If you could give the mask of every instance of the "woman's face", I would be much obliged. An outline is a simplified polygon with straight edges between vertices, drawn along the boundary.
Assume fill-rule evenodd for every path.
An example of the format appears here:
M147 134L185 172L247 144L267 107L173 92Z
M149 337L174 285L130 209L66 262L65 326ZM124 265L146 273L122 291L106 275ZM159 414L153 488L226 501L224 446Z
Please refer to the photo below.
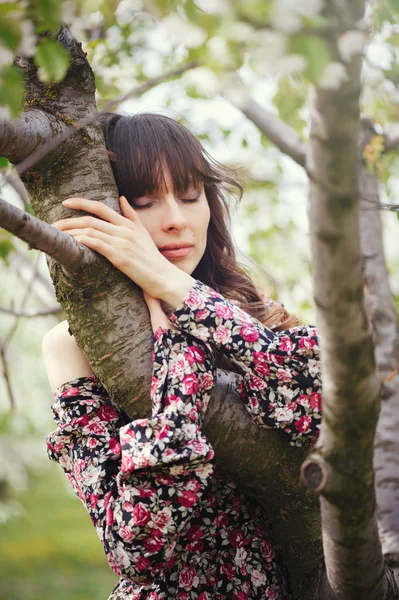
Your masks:
M173 185L169 172L164 172L166 189L151 195L135 198L133 204L134 209L138 212L141 222L150 234L153 240L160 251L168 260L186 273L190 274L194 271L204 254L207 242L207 232L210 219L210 211L207 199L202 185L198 187L189 187L186 192L178 195L173 191Z

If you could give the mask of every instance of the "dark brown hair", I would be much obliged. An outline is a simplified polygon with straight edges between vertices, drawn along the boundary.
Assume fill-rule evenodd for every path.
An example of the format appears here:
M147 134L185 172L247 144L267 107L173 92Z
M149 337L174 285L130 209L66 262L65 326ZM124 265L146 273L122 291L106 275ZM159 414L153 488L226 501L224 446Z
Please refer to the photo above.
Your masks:
M232 194L241 199L242 188L235 178L236 172L222 165L213 159L188 129L173 119L159 114L141 113L131 116L111 114L104 120L104 135L119 194L125 196L131 204L135 199L165 188L164 169L169 170L176 194L185 192L190 185L203 184L211 213L205 253L192 275L236 303L247 312L269 327L276 329L286 329L296 325L300 322L277 302L266 303L250 278L236 260L233 244L229 231L230 217L226 195Z

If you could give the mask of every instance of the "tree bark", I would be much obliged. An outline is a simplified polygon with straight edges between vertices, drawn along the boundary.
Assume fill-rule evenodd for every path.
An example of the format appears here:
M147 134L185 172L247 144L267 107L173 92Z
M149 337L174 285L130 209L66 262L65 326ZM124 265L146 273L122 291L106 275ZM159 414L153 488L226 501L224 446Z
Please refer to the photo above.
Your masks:
M399 597L397 588L391 587L391 579L386 574L376 519L373 465L373 445L379 410L380 382L376 372L372 339L364 306L362 265L359 228L358 149L362 57L356 56L345 65L349 79L337 89L316 89L313 100L311 134L307 165L310 176L310 225L312 246L314 290L322 361L323 387L323 417L320 440L315 454L306 461L302 472L309 487L320 493L324 553L327 577L324 595L329 600L378 600ZM355 29L364 16L365 0L339 4L345 11L348 31ZM335 38L330 38L329 43L333 60L342 62ZM330 5L327 11L329 17L333 17L336 6Z
M360 213L361 240L366 291L366 309L374 331L375 354L378 370L383 382L381 410L377 429L374 459L375 482L376 486L378 522L384 556L393 570L397 580L399 579L399 419L399 325L385 262L381 222L378 174L376 170L367 166L360 156L359 182L361 202ZM365 147L376 133L371 121L363 121L360 142L361 156Z
M359 183L361 200L360 217L360 226L361 248L366 290L366 309L374 334L375 358L379 374L383 381L381 414L379 418L375 443L374 463L378 511L378 523L384 556L388 565L394 570L395 577L399 581L399 434L399 392L398 385L399 363L399 333L398 320L389 283L389 277L386 269L382 237L382 227L379 208L378 179L377 172L368 170L360 155L359 160ZM306 168L306 160L307 146L295 133L277 118L256 103L247 95L238 107L260 130L273 143L284 153ZM364 121L360 137L360 147L364 148L374 133L372 122ZM385 138L385 147L389 152L398 146L399 138L398 131L394 128Z
M233 390L236 375L219 372L218 381L205 422L205 431L216 450L217 466L259 500L270 515L274 528L275 542L287 564L295 600L315 600L318 596L318 588L323 566L319 513L316 499L308 494L299 479L299 467L306 453L290 446L288 439L280 432L260 429L253 424L245 408ZM153 338L146 307L140 289L100 256L92 260L89 269L86 259L87 253L81 252L75 265L62 266L62 258L48 261L58 300L66 314L71 330L96 375L103 383L113 399L134 419L150 414L151 357ZM72 55L72 64L62 84L46 87L38 81L32 61L21 57L18 62L25 73L27 84L26 112L23 117L25 126L29 126L30 112L40 110L41 135L36 138L42 144L48 143L63 130L64 125L76 124L77 133L21 175L38 218L48 223L77 214L60 205L62 199L75 195L100 200L119 211L117 193L110 165L105 150L101 126L97 118L87 127L79 128L79 123L95 112L94 77L81 49L64 28L59 36ZM6 227L17 232L20 223L34 222L14 211ZM26 145L27 151L9 155L0 138L3 156L23 161L32 151L31 143ZM38 227L34 243L39 249L42 240L50 235L47 227ZM0 224L5 222L5 215L9 208L0 204ZM47 126L54 123L54 116L59 126Z

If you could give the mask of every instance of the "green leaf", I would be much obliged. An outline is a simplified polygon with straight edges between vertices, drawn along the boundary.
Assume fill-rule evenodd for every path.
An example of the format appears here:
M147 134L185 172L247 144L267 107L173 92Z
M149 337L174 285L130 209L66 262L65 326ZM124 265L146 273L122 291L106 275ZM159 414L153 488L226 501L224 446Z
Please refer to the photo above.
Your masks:
M393 12L399 13L399 0L389 0L389 3Z
M32 0L30 7L30 14L33 20L36 24L36 30L38 33L45 32L49 32L56 33L61 25L62 15L62 3L58 0Z
M12 235L8 232L0 229L0 258L3 262L8 263L8 258L11 253L15 250L12 240Z
M331 61L331 56L329 48L321 38L315 35L293 35L290 39L290 48L289 50L291 54L299 54L305 57L307 61L307 66L304 74L312 83L316 83L325 69Z
M9 165L9 161L4 157L0 156L0 168L4 168L8 166Z
M25 207L25 209L27 213L32 215L35 216L35 213L31 203L29 202Z
M25 95L24 80L22 73L19 68L13 65L6 65L2 70L0 74L0 104L5 105L9 107L12 115L14 117L18 116L22 109Z
M22 38L22 34L20 26L19 20L11 15L3 16L0 11L0 43L13 52L17 51L20 44Z
M41 76L46 83L62 81L67 71L70 64L70 56L66 50L55 40L44 38L40 42L36 50L34 58L35 65L41 69Z
M306 102L308 95L308 83L302 79L289 77L287 78L281 78L278 83L278 88L276 93L273 98L273 102L278 110L279 117L293 127L302 134L307 124L301 114Z

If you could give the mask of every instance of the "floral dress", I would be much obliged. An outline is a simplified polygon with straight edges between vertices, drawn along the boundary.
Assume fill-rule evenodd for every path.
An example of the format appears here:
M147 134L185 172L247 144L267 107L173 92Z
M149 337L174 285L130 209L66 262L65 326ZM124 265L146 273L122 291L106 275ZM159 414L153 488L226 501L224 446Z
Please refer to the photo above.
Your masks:
M239 392L255 422L261 426L279 428L289 434L293 444L311 443L317 438L321 416L321 404L317 337L314 328L300 326L276 334L209 287L198 281L169 319L177 330L159 328L155 334L151 391L152 413L150 417L132 421L110 399L105 389L95 377L82 377L61 386L56 393L53 408L57 429L47 437L48 457L60 463L76 493L86 507L104 548L110 567L121 577L108 600L209 600L213 599L254 600L283 600L289 598L284 573L272 549L270 526L262 508L253 500L242 494L233 482L214 467L214 452L201 427L216 376L213 352L216 348L241 368Z

